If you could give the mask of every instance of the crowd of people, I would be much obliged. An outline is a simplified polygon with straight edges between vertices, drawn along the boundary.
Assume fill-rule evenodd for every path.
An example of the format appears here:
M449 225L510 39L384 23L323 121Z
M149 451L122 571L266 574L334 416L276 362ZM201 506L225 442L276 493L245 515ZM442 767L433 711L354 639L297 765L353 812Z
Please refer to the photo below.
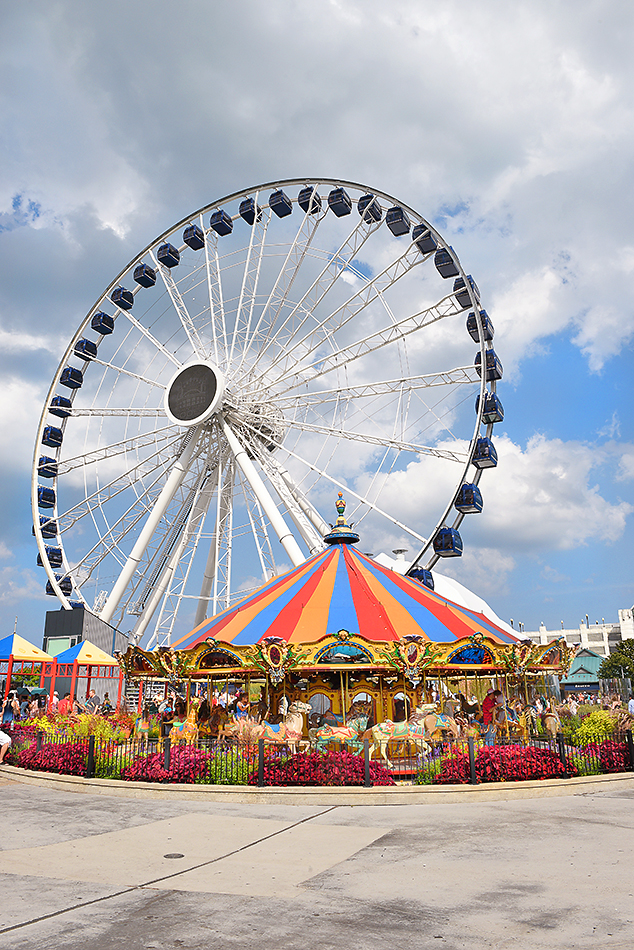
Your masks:
M32 694L26 688L10 691L2 705L2 724L6 726L12 723L39 718L47 714L73 714L78 715L82 713L109 715L114 709L107 692L102 700L96 694L95 690L90 690L87 698L83 701L67 692L60 698L57 690L50 696L44 691Z

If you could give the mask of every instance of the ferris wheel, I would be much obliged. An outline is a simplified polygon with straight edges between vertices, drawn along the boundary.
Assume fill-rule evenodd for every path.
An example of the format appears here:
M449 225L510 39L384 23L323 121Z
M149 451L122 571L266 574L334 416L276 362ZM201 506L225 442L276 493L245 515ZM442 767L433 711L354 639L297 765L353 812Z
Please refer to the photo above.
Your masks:
M483 469L497 464L491 428L504 417L495 386L503 371L492 344L493 326L480 301L478 286L436 229L416 211L379 190L344 181L299 179L275 182L237 192L191 214L151 243L117 276L81 322L57 369L46 399L38 431L32 474L32 506L39 561L48 575L47 589L68 610L79 604L148 645L168 645L176 628L183 634L264 582L321 550L335 493L345 491L349 517L371 537L406 538L416 553L410 574L432 585L430 570L439 557L459 556L463 545L458 529L465 514L483 510L479 482ZM433 515L402 517L398 486L420 460L432 485L437 475L447 490Z

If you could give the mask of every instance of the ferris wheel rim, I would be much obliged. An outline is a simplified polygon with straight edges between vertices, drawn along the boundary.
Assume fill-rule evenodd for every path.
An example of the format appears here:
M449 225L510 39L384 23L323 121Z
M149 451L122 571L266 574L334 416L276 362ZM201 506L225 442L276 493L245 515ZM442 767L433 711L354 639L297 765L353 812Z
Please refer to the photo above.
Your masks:
M37 434L32 471L32 504L35 534L38 548L53 588L57 588L54 571L50 571L45 555L45 542L39 526L39 508L37 504L38 473L38 456L41 451L41 436L46 423L50 402L57 387L64 366L75 354L74 348L91 319L134 265L145 257L163 241L183 227L230 202L268 190L307 184L328 185L365 191L402 208L427 227L438 240L438 246L449 250L462 278L466 275L458 258L442 236L427 219L408 205L385 192L360 183L328 178L296 178L277 180L241 190L211 202L164 231L131 260L114 279L91 308L75 332L62 358L47 394ZM486 387L486 374L482 371L480 383L480 399L469 451L454 493L441 517L415 562L419 561L428 549L437 529L448 520L457 492L469 469L473 452L472 446L482 425L483 397ZM60 539L64 560L62 566L66 575L72 574L62 539ZM480 332L479 346L483 367L486 344L484 333ZM70 609L70 601L61 590L57 589L58 597L66 609ZM177 360L172 353L171 360L177 365L176 376L186 364ZM465 516L459 512L452 525L457 528ZM81 589L77 587L77 593L85 605L90 609ZM477 470L472 480L477 485L481 476L481 470ZM489 425L486 431L489 436L493 427ZM495 381L490 388L495 392ZM414 536L421 537L415 532L410 532ZM478 304L474 305L478 314Z

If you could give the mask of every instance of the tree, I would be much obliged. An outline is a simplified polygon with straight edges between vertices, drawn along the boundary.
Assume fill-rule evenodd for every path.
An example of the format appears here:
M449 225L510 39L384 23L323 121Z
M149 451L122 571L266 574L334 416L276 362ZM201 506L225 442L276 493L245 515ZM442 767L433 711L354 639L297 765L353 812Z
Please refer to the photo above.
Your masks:
M621 642L615 650L601 662L598 672L599 679L610 679L623 677L634 679L634 639L629 639Z

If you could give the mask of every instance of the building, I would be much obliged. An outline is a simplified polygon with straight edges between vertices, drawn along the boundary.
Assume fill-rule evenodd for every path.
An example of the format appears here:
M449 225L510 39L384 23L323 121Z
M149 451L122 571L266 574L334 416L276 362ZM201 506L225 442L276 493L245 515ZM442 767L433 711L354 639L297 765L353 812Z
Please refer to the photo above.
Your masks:
M531 640L537 644L545 644L551 641L557 636L564 637L568 646L580 644L582 649L588 650L603 658L609 655L618 645L622 641L628 639L634 639L634 608L618 610L618 623L581 623L578 628L553 630L549 631L544 624L540 624L539 630L534 632L528 631L517 631L520 636Z

